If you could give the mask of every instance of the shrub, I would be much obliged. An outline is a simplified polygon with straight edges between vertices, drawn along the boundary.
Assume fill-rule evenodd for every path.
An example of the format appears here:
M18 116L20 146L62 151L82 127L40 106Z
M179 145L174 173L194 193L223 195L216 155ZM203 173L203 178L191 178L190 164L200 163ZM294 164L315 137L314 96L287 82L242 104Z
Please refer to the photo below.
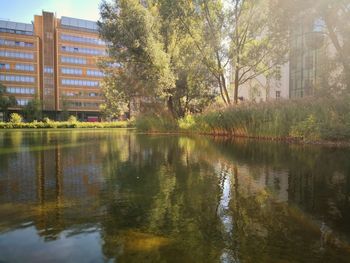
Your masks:
M16 113L12 113L10 116L10 122L14 124L22 123L23 118L22 117L22 116Z
M76 123L77 121L77 120L76 116L71 115L68 119L68 122L71 123Z
M136 126L138 130L142 131L153 132L173 132L178 130L178 126L177 122L173 117L168 114L154 115L156 114L146 114L148 115L143 115L138 117L135 122L135 126Z
M294 100L282 100L270 102L243 104L209 112L199 115L188 116L179 120L176 125L168 119L155 116L143 116L137 119L136 127L141 130L146 131L173 131L190 132L221 135L271 138L288 139L292 138L296 139L311 140L350 140L350 96L344 96L340 98L306 98Z

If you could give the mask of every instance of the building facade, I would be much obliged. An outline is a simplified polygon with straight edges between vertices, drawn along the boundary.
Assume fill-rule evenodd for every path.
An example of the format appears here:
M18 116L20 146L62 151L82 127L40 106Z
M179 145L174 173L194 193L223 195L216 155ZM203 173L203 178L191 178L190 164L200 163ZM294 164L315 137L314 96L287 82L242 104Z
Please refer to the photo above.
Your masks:
M7 95L14 95L18 104L10 110L19 111L35 98L41 101L43 114L51 118L59 119L63 112L75 115L82 120L96 120L100 117L99 108L103 100L101 93L100 86L103 74L98 68L97 63L99 58L106 55L106 43L99 38L97 22L67 17L58 18L52 13L43 11L42 15L35 15L32 24L28 24L5 21L0 21L0 82L6 86Z

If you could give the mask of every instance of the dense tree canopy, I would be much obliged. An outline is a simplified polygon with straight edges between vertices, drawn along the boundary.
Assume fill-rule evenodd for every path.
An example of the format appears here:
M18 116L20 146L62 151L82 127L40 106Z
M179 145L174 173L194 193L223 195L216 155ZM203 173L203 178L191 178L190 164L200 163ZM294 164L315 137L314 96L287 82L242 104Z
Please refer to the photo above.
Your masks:
M294 0L290 1L278 0L198 0L194 1L150 0L146 1L132 0L115 0L111 2L102 2L101 7L100 33L109 45L109 57L100 63L107 76L104 85L104 92L107 102L104 109L119 113L136 101L150 109L150 105L156 105L157 109L166 107L175 118L191 113L199 112L218 99L225 105L238 104L239 88L244 88L247 83L261 76L278 79L279 75L279 66L287 62L291 33L302 15L314 22L322 18L328 36L337 53L333 62L343 69L341 76L343 83L350 83L350 49L349 0L328 1L324 0L310 1Z

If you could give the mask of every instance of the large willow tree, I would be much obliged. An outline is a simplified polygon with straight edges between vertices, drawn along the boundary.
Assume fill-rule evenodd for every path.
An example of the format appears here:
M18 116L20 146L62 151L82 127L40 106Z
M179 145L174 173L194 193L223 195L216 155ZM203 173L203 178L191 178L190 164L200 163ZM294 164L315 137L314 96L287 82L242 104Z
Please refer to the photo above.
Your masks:
M136 0L117 0L112 3L102 2L101 9L100 34L109 44L109 57L101 64L107 76L104 86L107 105L123 104L128 103L136 98L147 105L149 109L156 105L165 105L174 117L182 117L189 112L200 112L214 97L215 91L211 77L198 58L196 49L194 47L193 39L187 36L178 19L173 13L173 1L150 1L146 4Z

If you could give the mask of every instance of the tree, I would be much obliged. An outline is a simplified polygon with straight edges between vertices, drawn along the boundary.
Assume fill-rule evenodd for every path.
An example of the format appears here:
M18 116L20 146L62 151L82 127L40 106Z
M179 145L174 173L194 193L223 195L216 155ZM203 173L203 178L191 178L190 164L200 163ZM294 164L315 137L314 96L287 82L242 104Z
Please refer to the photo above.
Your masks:
M147 1L147 5L134 1L135 3L119 1L113 6L103 3L101 10L103 19L100 24L102 35L112 44L110 50L110 58L101 64L107 76L105 83L104 91L107 101L106 108L114 108L118 113L120 106L122 109L125 103L129 105L136 99L147 98L147 106L150 107L150 97L157 96L166 104L168 109L175 118L182 117L189 112L199 112L215 98L215 91L213 87L214 82L207 70L198 58L198 53L195 48L193 40L188 36L177 16L174 7L174 1L164 0ZM157 85L153 85L150 76L168 76L169 83L157 91ZM152 72L151 65L157 64L156 56L149 54L152 50L157 52L158 56L163 58L161 63L157 63L162 67L167 71ZM133 9L138 15L138 22L136 26L128 15ZM118 62L118 68L109 67L114 62ZM132 48L133 43L137 43L138 49ZM141 20L145 29L139 29ZM152 30L147 30L148 24L152 24Z
M34 100L29 101L27 105L23 108L23 112L24 116L27 121L40 120L42 117L42 105L41 101L37 98L32 99Z
M0 84L0 110L3 112L4 116L4 120L6 121L8 117L8 109L17 105L17 102L14 96L10 95L11 96L7 96L5 95L6 91L6 87L1 83Z
M163 40L165 52L169 55L171 68L176 79L175 86L170 92L170 96L168 101L168 105L175 117L182 117L189 113L201 112L207 106L212 102L217 95L215 88L215 80L210 73L207 67L203 65L200 53L196 48L196 41L202 42L198 33L195 41L189 34L178 16L177 6L184 7L184 2L167 0L155 0L151 1L157 8L161 24L161 28L160 32ZM187 21L187 26L194 23L193 19L189 18Z
M105 99L105 103L100 106L100 110L101 110L104 117L111 118L117 118L123 115L124 113L129 112L129 118L131 115L130 110L130 99L131 95L127 98L125 94L127 91L123 92L118 89L119 88L118 84L119 78L115 78L111 74L110 77L104 80L102 84L102 88ZM122 83L122 85L126 83Z
M104 1L101 6L101 20L99 23L101 36L110 43L109 48L109 58L113 61L107 61L101 64L107 77L112 79L117 83L118 91L122 93L126 100L129 101L135 98L146 98L156 104L163 104L169 96L169 90L175 86L175 79L170 68L169 58L164 49L159 32L159 24L156 17L152 16L151 12L136 0L117 0L112 4ZM108 69L113 62L117 62L119 67Z
M66 121L69 117L70 116L69 113L68 108L69 110L69 102L67 100L66 96L62 95L61 98L62 105L60 117L61 120Z
M219 88L222 99L226 104L231 104L232 100L227 82L227 72L231 66L234 84L233 97L234 104L238 104L238 95L239 87L251 80L263 74L271 74L271 71L275 70L277 65L283 64L287 50L287 45L280 43L276 45L277 41L281 41L280 36L272 34L269 29L268 7L263 1L251 0L234 0L225 6L223 2L219 0L199 0L196 5L190 3L185 7L178 6L178 14L189 35L196 41L196 46L202 58L203 63L208 69L216 80ZM189 27L188 19L192 17L196 17L194 25ZM196 34L202 34L203 41L196 40Z

